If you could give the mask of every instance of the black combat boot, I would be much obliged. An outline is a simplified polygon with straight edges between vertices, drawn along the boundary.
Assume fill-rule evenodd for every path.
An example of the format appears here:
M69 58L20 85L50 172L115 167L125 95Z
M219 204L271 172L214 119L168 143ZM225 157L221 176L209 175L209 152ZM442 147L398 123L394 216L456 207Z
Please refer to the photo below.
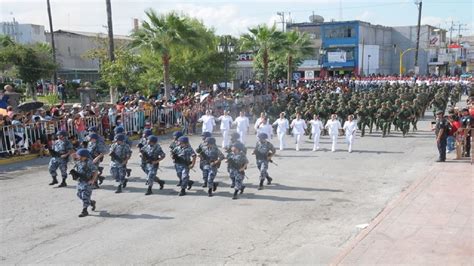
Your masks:
M58 184L58 181L56 177L52 177L52 182L48 184L50 185L53 185Z
M59 187L66 187L67 186L66 179L67 178L63 178L62 181L58 186Z
M207 181L204 181L203 186L202 184L202 188L206 188L207 186Z
M213 196L212 188L209 188L208 191L208 196L211 197Z
M160 186L160 190L162 190L164 187L165 181L158 179L158 182Z
M187 188L189 191L192 187L194 183L194 181L190 180L188 182L188 186Z
M131 173L132 170L130 169L126 169L126 173L127 177L130 177Z
M152 187L150 186L148 186L148 188L145 194L146 195L151 195L152 193Z
M177 185L175 186L180 187L182 183L181 180L177 183Z
M97 181L96 180L92 186L92 189L99 189L100 188Z
M91 205L92 209L91 207L92 211L94 211L96 210L96 201L95 200L91 200Z
M266 180L267 178L267 185L271 185L273 179L269 176L267 174Z
M235 184L233 182L230 187L230 188L234 188L235 186Z
M114 192L117 193L121 193L122 191L122 185L121 184L116 188L118 189Z
M240 189L240 194L243 194L245 187L246 186L242 186L241 191Z
M126 188L128 181L128 180L129 179L125 178L122 185L123 188Z
M156 175L154 178L154 182L159 183L159 179Z
M217 188L219 184L218 182L214 182L213 185L213 186L212 190L215 191L216 191Z
M179 192L179 196L183 196L186 195L185 189L181 189L180 194Z
M89 215L88 211L87 213L87 208L83 208L82 213L77 216L81 218Z
M98 175L101 176L103 172L104 168L105 167L98 167Z
M264 180L260 180L260 184L259 185L258 190L263 190L263 184Z
M98 177L98 184L101 185L105 179L106 178L100 175Z
M238 195L237 197L239 191L237 190L235 190L232 198L234 200L238 199Z

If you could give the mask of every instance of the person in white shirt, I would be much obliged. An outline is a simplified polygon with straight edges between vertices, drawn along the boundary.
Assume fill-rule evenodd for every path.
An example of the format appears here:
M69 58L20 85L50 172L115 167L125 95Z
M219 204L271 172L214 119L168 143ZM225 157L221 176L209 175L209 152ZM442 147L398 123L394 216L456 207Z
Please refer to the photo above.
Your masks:
M230 134L229 136L230 131L233 121L232 117L229 115L229 111L227 110L225 110L223 115L218 118L217 120L220 121L220 128L222 135L223 139L222 144L222 148L226 148L229 146L230 142Z
M297 112L296 117L291 123L292 133L294 136L296 144L296 151L299 151L299 147L301 136L304 135L305 131L307 127L306 122L302 119L301 118L301 114Z
M331 120L328 120L325 126L325 127L328 131L330 137L332 141L332 146L331 151L334 152L335 152L335 148L337 143L337 139L339 135L339 131L342 127L341 128L341 124L337 118L337 116L336 114L332 114L331 116Z
M258 129L264 118L266 117L264 112L263 111L260 115L260 116L256 121L254 125L254 128L256 132L256 135L258 135Z
M272 125L275 126L277 126L277 134L279 141L279 148L280 150L284 150L285 146L284 138L289 128L289 122L285 117L285 113L283 112L281 113L280 114L280 118L275 121Z
M211 111L210 110L206 110L206 114L202 116L202 117L198 119L198 122L202 122L202 132L208 132L212 133L213 131L214 126L216 125L214 116L211 115Z
M261 133L265 133L269 138L272 138L273 136L273 127L269 124L268 119L267 117L263 117L260 124L259 125L257 129L257 135Z
M348 145L348 152L351 153L352 151L352 147L354 140L355 135L358 129L357 125L357 121L354 120L354 116L353 115L349 115L348 118L349 119L345 122L343 127L345 134L346 141Z
M321 132L323 128L323 125L317 114L316 113L313 117L313 118L314 119L309 122L311 126L311 133L313 137L313 151L319 150L320 148L319 144Z
M245 144L245 139L247 134L249 130L250 125L248 117L246 117L243 111L241 111L239 117L237 117L233 123L234 124L236 125L236 130L238 134L239 132L240 138L240 142L243 144Z

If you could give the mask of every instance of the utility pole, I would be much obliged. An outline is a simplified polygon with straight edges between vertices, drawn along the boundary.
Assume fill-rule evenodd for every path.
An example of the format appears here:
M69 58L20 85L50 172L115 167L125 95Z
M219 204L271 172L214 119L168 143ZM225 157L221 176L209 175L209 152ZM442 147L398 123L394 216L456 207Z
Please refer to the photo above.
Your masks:
M464 26L467 26L467 24L465 24L459 23L458 26L458 41L459 45L461 43L461 39L462 35L461 36L461 31L465 31L469 29L465 28L461 28Z
M114 49L113 28L112 21L111 0L106 0L107 21L108 25L108 30L109 48L108 55L109 55L109 59L112 63L115 60ZM110 87L109 91L111 104L115 102L116 88L112 87Z
M418 63L419 53L419 47L420 31L421 23L422 5L422 1L420 0L418 3L418 0L414 3L418 6L418 19L417 30L416 49L414 67L415 65L415 74L418 75L419 69Z
M283 32L287 31L285 29L285 12L277 12L277 15L281 17L281 22L280 22L282 25L282 32Z
M54 64L56 64L56 53L55 46L54 35L52 19L50 4L50 0L47 0L47 10L48 14L50 31L51 39L52 52L53 60ZM53 91L57 90L56 89L57 75L56 69L53 74L53 79L52 83L53 87Z

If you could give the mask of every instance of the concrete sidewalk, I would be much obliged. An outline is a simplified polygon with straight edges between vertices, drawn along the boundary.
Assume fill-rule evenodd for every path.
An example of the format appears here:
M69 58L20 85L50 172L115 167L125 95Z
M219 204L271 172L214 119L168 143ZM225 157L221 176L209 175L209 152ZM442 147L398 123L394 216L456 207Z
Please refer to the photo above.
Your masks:
M401 264L446 265L474 265L473 224L473 204L474 200L473 171L474 167L467 160L461 161L450 160L445 163L434 163L431 169L427 170L427 175L414 183L395 200L390 203L371 223L368 227L359 233L333 261L331 265L344 264Z

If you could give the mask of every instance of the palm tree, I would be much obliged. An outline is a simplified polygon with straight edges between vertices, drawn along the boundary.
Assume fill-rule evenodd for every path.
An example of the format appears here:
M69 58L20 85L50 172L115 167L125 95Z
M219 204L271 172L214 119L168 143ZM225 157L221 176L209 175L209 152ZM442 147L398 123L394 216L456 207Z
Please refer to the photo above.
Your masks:
M172 54L172 48L177 46L192 47L198 48L201 44L198 40L198 35L189 22L189 19L185 17L181 17L174 13L170 13L165 15L157 15L153 9L145 11L149 21L144 21L141 27L132 34L133 39L131 43L131 47L139 47L148 50L161 56L163 67L163 71L165 95L169 99L170 78L169 74L170 70L170 61Z
M263 69L264 79L266 91L268 93L269 80L268 79L268 67L270 59L270 55L278 50L283 42L283 37L282 32L276 30L276 26L269 27L265 25L259 25L258 27L248 29L250 33L241 36L241 50L252 50L256 53L256 57L261 58L263 65Z
M295 58L300 59L310 56L313 54L314 49L311 47L312 45L311 41L308 35L304 32L294 31L285 32L285 41L282 46L282 51L285 55L287 60L287 81L290 86L292 78L291 74L293 70L294 60Z

